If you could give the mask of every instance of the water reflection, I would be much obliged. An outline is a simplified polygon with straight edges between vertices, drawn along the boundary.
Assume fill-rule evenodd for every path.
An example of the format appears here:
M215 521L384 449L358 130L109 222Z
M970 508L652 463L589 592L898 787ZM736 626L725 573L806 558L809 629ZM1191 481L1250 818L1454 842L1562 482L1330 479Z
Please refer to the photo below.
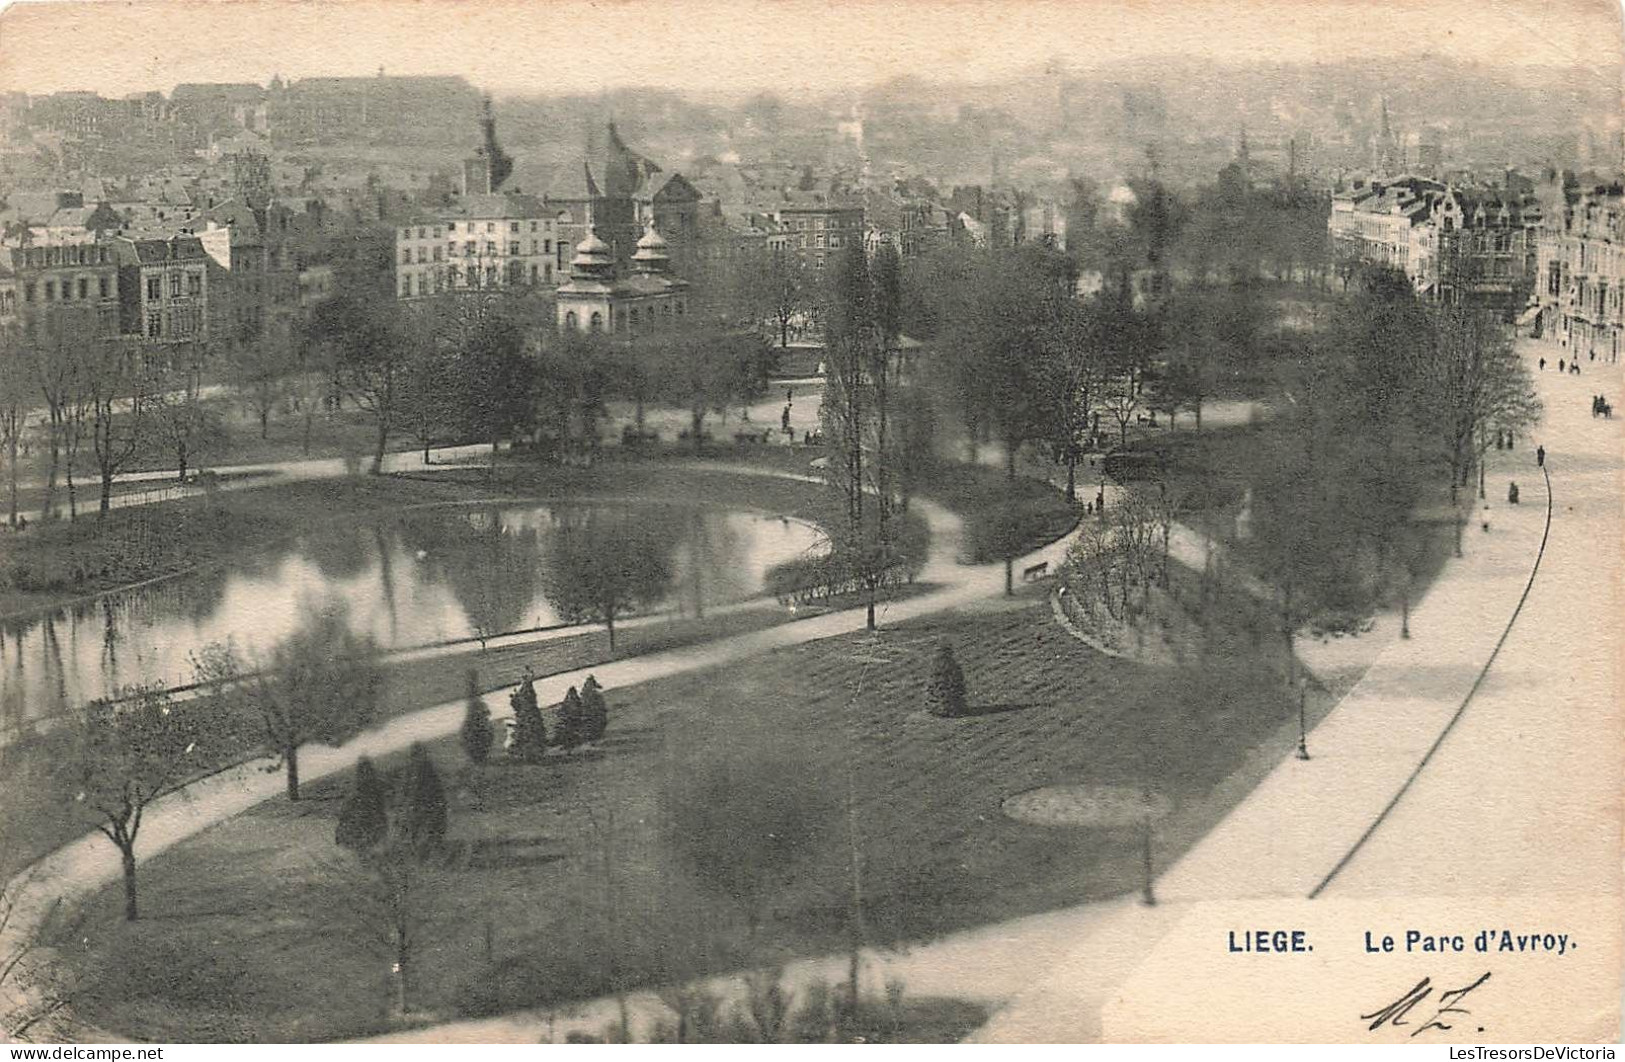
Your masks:
M805 524L754 514L683 506L597 505L487 506L418 510L306 536L220 567L79 603L46 615L0 624L0 726L43 714L137 681L190 682L190 654L211 642L230 642L242 653L264 653L298 627L305 610L336 598L346 602L351 626L394 648L560 623L559 612L550 601L549 541L565 527L629 525L642 529L636 536L601 535L593 544L601 564L617 565L616 549L655 550L670 583L660 602L692 614L714 604L758 595L768 568L819 547L820 536Z

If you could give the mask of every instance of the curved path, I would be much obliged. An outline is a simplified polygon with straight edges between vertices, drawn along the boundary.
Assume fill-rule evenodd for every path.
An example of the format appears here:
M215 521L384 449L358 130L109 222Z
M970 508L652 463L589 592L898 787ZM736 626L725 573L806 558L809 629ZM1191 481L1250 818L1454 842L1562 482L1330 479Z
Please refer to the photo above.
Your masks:
M866 620L861 606L703 644L610 662L551 676L535 682L541 703L554 703L592 672L607 687L621 687L727 663L770 650L861 630ZM263 757L203 778L153 803L145 813L138 843L138 859L144 861L215 824L283 792L281 776L267 772ZM121 872L117 851L99 833L91 833L43 858L9 886L18 896L18 908L0 941L0 954L7 954L11 944L28 938L54 903L77 900L119 879ZM969 566L959 564L963 522L943 507L918 498L913 504L930 528L930 550L920 578L942 588L882 606L881 620L893 624L1003 593L1003 565ZM462 720L464 701L459 700L408 713L362 734L337 749L311 745L300 752L301 777L307 782L352 768L358 756L380 757L455 732ZM1062 538L1017 563L1060 563L1069 539ZM738 468L742 474L780 475L770 470Z
M1008 1005L981 1035L981 1039L1086 1040L1112 1034L1100 1019L1103 1005L1190 905L1216 896L1305 895L1395 789L1383 780L1412 770L1421 749L1437 735L1432 706L1459 703L1461 662L1481 662L1487 650L1468 628L1484 627L1491 642L1500 632L1490 620L1505 618L1526 574L1539 497L1526 481L1524 507L1496 515L1496 534L1469 542L1469 558L1453 567L1413 613L1418 639L1393 645L1356 690L1310 738L1317 758L1306 765L1287 759L1205 839L1157 881L1163 905L1149 910L1123 900L1054 912L962 933L902 955L873 956L916 995L942 994ZM861 608L700 645L607 664L538 681L538 697L555 701L591 669L608 686L622 686L741 659L752 654L862 629ZM281 792L281 782L253 762L201 781L155 805L142 829L142 859ZM960 521L939 506L916 502L931 530L931 550L923 578L942 589L884 607L888 624L1002 594L1003 567L959 565ZM102 838L91 835L37 863L16 929L24 929L52 898L80 896L118 878L117 854ZM302 773L310 779L350 768L358 755L382 755L456 730L464 708L460 700L402 716L338 749L311 748L301 758ZM544 1023L539 1015L515 1015L408 1034L409 1039L535 1040ZM835 960L796 963L793 976L837 977ZM1059 564L1071 536L1017 562ZM588 1028L601 1029L600 1004L585 1004L578 1019ZM1430 639L1422 633L1449 628L1459 637ZM1418 667L1431 677L1418 684Z
M1429 976L1454 987L1493 968L1497 979L1474 994L1481 1022L1447 1039L1509 1042L1592 1041L1617 1037L1620 999L1621 819L1620 582L1622 423L1589 417L1591 392L1620 393L1620 375L1596 370L1579 378L1535 373L1546 411L1540 431L1509 454L1490 451L1488 530L1468 529L1465 559L1454 562L1413 614L1414 640L1393 642L1354 691L1310 735L1311 761L1285 760L1222 823L1157 881L1158 907L1124 903L1077 918L1070 950L981 1032L995 1040L1384 1040L1353 1018ZM1361 933L1466 932L1497 926L1572 935L1584 948L1564 957L1479 956L1424 959L1365 953ZM1228 928L1307 928L1318 949L1313 957L1229 955ZM1548 449L1552 517L1547 534L1547 494L1530 450L1539 441ZM1505 505L1507 480L1519 482L1524 504ZM1526 349L1530 365L1547 350Z

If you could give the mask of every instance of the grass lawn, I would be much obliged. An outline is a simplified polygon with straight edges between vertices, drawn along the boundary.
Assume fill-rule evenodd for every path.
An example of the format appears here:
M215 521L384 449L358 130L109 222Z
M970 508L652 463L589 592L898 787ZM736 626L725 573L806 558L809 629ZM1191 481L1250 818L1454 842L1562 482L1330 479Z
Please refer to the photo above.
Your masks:
M613 485L600 469L513 468L491 484L480 470L455 470L423 475L281 485L254 491L219 495L214 511L200 510L201 501L155 506L140 511L164 529L152 538L179 546L194 545L201 563L216 549L239 548L308 529L312 523L367 515L411 504L431 504L491 494L633 494L645 500L706 498L715 505L766 509L816 520L827 508L821 490L810 484L653 466L617 469ZM382 701L390 715L460 698L467 668L477 669L484 689L512 686L527 664L540 676L714 639L852 605L839 599L827 606L802 607L794 616L780 609L754 609L730 614L677 618L649 626L619 629L613 654L601 629L540 644L480 651L472 642L458 655L389 666ZM63 732L48 728L0 744L0 873L10 872L89 831L89 825L76 817L63 780L51 769L62 757ZM213 700L184 701L179 710L211 713L197 756L204 773L240 761L254 751L259 733L255 719L221 716ZM46 534L85 531L89 524L50 526ZM930 587L919 583L884 596L925 592ZM123 523L138 513L116 510L108 519ZM505 693L493 697L493 709L506 711Z
M1118 894L1139 885L1140 827L1054 828L1015 823L1000 812L1003 799L1044 784L1070 783L1152 789L1174 809L1158 826L1157 861L1163 866L1192 843L1289 747L1296 714L1266 658L1237 655L1192 677L1097 655L1057 626L1044 599L1029 597L881 631L827 639L727 667L610 691L611 728L600 744L535 765L494 764L470 773L454 737L429 747L452 795L452 860L426 875L413 1003L435 1017L490 1013L802 955L839 951L847 940L852 851L858 851L867 941L918 942L960 928ZM95 898L80 1017L134 1036L165 1040L311 1040L357 1035L386 1026L388 960L355 863L332 843L335 821L349 778L309 785L307 801L272 800L161 855L141 871L145 918L123 924L113 889ZM922 712L929 661L941 641L953 644L967 675L974 717L943 721Z

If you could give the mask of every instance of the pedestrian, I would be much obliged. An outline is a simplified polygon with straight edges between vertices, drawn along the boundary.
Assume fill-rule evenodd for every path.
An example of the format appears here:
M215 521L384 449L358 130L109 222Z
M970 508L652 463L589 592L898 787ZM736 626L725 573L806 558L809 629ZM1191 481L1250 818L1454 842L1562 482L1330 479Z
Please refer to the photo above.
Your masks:
M783 433L787 434L791 434L790 420L791 408L788 403L784 408L781 417L781 428Z
M1570 366L1571 374L1575 375L1579 375L1581 370L1578 361L1574 360Z
M1539 367L1540 371L1544 372L1546 365L1546 360L1543 356L1539 360Z
M1537 459L1537 467L1544 467L1545 451L1543 445L1537 447L1536 455Z
M793 404L793 389L787 387L786 396L786 402L787 406Z
M1562 374L1566 371L1566 365L1564 360L1560 358L1558 365L1559 373Z
M1520 493L1518 486L1515 481L1509 483L1508 494L1508 500L1509 504L1515 505L1519 504Z

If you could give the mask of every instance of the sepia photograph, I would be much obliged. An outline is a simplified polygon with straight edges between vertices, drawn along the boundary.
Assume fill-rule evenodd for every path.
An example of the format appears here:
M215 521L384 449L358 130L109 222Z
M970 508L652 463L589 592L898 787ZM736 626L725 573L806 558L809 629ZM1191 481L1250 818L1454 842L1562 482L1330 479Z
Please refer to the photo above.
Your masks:
M1287 1044L1572 1045L1574 1058L1615 1058L1625 977L1625 407L1625 11L1614 0L17 0L0 4L0 1041L14 1060L41 1044L1171 1044Z

